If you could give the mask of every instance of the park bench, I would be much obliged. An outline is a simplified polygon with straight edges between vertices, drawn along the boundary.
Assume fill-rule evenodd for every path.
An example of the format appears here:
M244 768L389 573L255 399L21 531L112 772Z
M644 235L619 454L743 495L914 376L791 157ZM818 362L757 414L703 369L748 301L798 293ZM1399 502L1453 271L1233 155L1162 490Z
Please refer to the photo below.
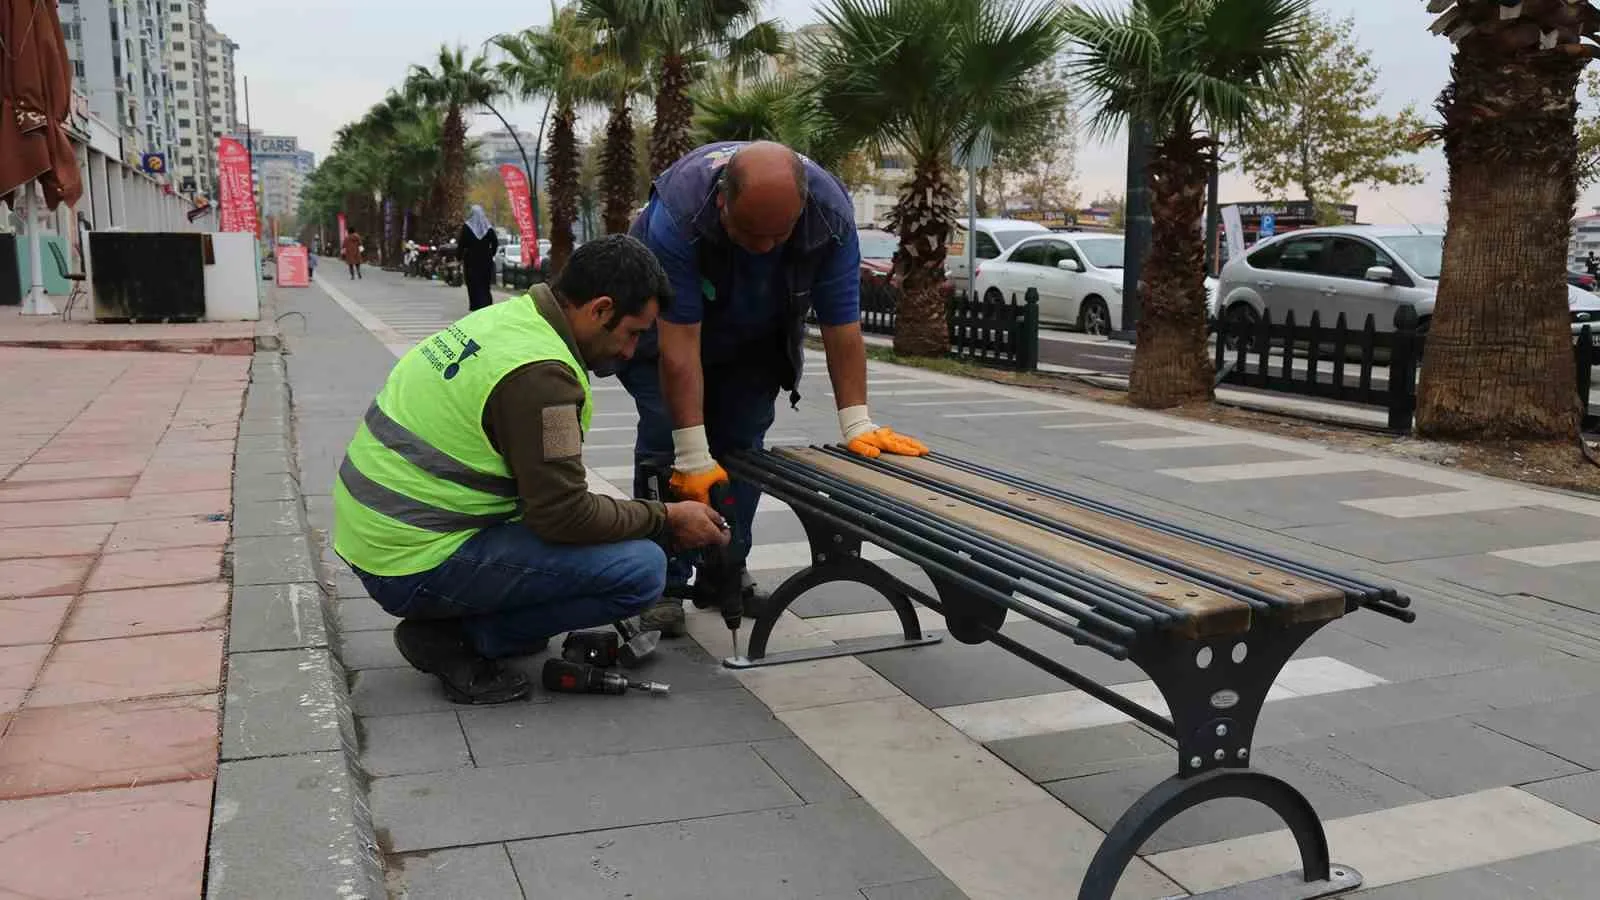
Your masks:
M746 656L724 661L731 668L749 668L922 645L939 640L920 628L917 604L943 615L949 635L965 644L994 643L1177 742L1178 771L1137 800L1110 829L1085 873L1078 900L1110 900L1125 868L1152 834L1182 811L1209 800L1236 796L1265 804L1283 819L1300 847L1302 870L1205 894L1217 898L1314 898L1349 891L1362 884L1359 872L1331 862L1322 824L1308 800L1289 783L1250 768L1252 735L1268 691L1291 656L1320 627L1361 607L1410 623L1409 599L1387 588L1122 509L1091 498L943 454L866 460L835 446L746 452L724 461L733 477L750 482L793 508L808 535L813 563L779 585L753 619ZM767 653L767 644L780 617L795 599L818 585L858 582L882 594L897 613L903 634L835 646ZM1117 659L1128 659L1149 675L1170 709L1170 718L1151 710L999 630L1012 612ZM932 597L860 556L866 541L922 568L936 589Z

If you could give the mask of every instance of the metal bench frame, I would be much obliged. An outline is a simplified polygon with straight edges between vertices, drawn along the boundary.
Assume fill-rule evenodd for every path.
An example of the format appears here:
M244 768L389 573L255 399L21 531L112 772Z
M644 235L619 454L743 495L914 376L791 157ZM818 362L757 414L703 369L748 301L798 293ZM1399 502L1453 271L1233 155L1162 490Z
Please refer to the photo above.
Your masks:
M1301 900L1338 894L1360 887L1363 878L1353 868L1332 863L1322 823L1304 795L1283 780L1249 768L1254 728L1269 690L1292 655L1331 618L1296 623L1261 592L1171 560L1135 550L1021 508L830 447L814 449L882 472L1172 574L1177 579L1219 587L1251 606L1251 628L1241 635L1186 637L1181 627L1189 615L1087 572L1077 572L1028 550L1012 547L979 530L951 521L774 451L736 454L724 461L732 476L754 484L794 509L809 539L813 563L781 584L753 620L746 656L723 661L730 668L743 669L925 645L940 639L921 630L917 604L943 615L949 635L966 644L992 642L1177 742L1179 771L1144 794L1115 823L1096 852L1081 883L1078 900L1110 900L1123 872L1145 841L1165 823L1195 805L1219 798L1251 799L1272 809L1289 827L1299 846L1302 870L1197 895L1218 900ZM1364 606L1407 623L1415 619L1409 599L1391 590L1110 506L1101 502L947 455L933 454L931 460L1027 492L1065 502L1335 587L1344 593L1346 614ZM882 594L899 616L902 634L826 647L767 653L767 645L781 616L796 599L816 586L843 581L861 583ZM1149 676L1167 703L1172 718L1159 715L999 631L1010 610L1118 659L1129 659ZM860 556L865 540L923 568L938 596L933 598Z

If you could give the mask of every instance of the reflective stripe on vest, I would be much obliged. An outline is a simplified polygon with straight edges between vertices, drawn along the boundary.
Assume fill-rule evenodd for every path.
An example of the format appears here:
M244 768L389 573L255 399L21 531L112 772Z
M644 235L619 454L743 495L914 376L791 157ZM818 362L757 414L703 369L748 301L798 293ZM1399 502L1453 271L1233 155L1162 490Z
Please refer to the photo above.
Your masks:
M567 366L584 391L579 418L581 432L586 435L593 413L587 373L554 325L545 319L530 296L523 296L476 311L409 350L397 363L351 440L333 485L335 516L333 547L348 563L374 575L399 576L430 570L445 561L478 530L518 519L522 511L512 471L483 428L483 413L491 394L504 377L527 364L551 360Z

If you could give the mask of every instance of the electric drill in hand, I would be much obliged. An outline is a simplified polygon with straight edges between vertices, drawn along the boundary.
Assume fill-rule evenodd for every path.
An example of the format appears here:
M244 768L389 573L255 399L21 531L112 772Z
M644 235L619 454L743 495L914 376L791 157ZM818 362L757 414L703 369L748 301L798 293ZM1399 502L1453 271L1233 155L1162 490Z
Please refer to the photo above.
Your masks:
M702 568L703 575L709 569L713 574L712 580L713 596L704 598L717 605L732 637L734 658L739 656L738 633L744 612L742 574L742 560L736 558L735 547L739 541L736 503L731 484L724 482L712 486L709 492L710 505L720 514L728 525L729 539L728 545L708 547L704 550L705 564Z

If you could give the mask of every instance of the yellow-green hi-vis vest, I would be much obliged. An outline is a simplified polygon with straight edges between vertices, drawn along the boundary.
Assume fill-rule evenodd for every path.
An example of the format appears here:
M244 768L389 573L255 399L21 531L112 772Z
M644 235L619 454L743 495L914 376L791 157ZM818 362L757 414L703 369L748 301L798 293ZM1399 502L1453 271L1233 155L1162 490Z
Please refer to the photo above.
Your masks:
M424 572L442 563L480 529L521 518L515 480L503 456L491 444L482 425L483 410L499 380L526 363L558 360L570 368L585 392L579 420L584 435L591 424L592 397L586 371L528 295L524 295L474 312L410 349L395 366L348 447L333 489L335 513L334 548L347 562L372 574L394 576Z

